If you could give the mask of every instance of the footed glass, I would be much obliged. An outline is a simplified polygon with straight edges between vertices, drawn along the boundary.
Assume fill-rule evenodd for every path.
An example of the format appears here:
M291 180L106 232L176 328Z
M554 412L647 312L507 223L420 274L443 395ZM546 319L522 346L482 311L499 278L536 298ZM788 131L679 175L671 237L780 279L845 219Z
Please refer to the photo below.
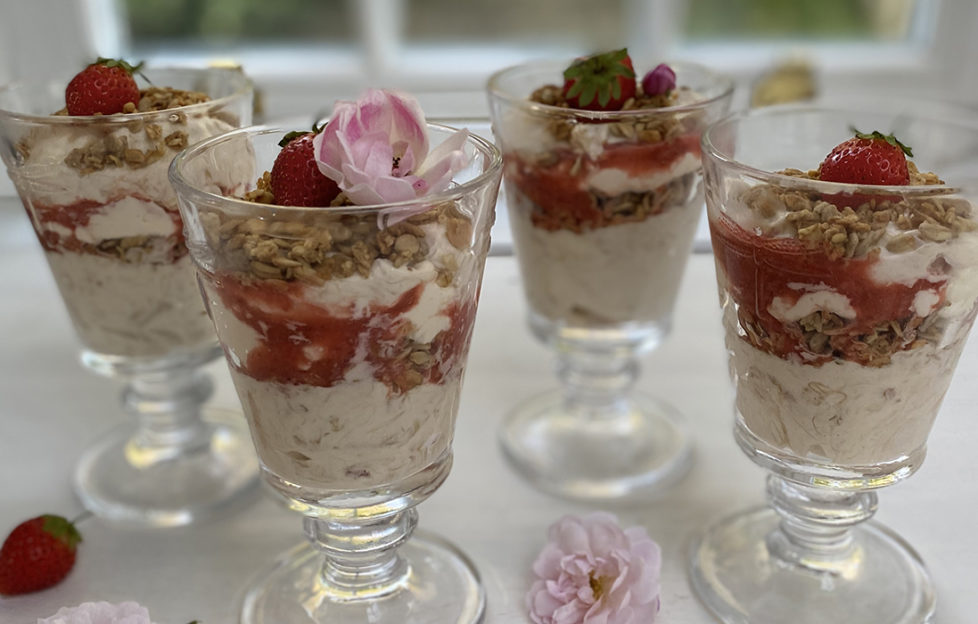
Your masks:
M494 146L470 134L464 147L473 160L449 189L414 201L388 205L303 208L269 205L236 199L255 187L256 177L272 168L284 130L257 128L234 132L194 147L175 160L170 175L179 195L201 287L249 423L265 481L293 509L301 513L308 543L289 551L259 575L245 596L241 617L245 624L475 622L483 617L486 598L475 567L454 546L434 536L414 535L418 506L447 478L452 462L451 442L501 172L501 157ZM432 148L454 132L444 126L428 125ZM214 184L227 178L234 184Z
M3 160L26 209L83 348L82 362L96 373L125 380L122 402L132 421L101 438L83 454L75 474L75 490L87 508L105 519L141 525L166 526L186 524L227 504L258 483L257 463L241 416L203 408L213 386L201 367L221 354L196 285L174 193L166 176L172 157L189 144L251 122L251 83L240 71L227 69L148 69L143 72L153 85L208 94L210 101L202 102L191 96L175 100L162 90L142 101L172 108L105 116L77 117L54 113L63 107L66 81L15 85L0 89L0 131Z
M539 88L559 82L569 61L533 63L502 70L489 79L489 94L494 134L503 149L506 201L529 311L529 326L536 337L555 351L560 389L534 397L514 408L498 434L504 454L520 474L545 491L573 499L608 500L648 496L678 481L690 465L691 441L680 416L670 405L632 390L639 373L638 355L656 347L670 332L671 316L703 204L699 140L703 129L726 112L732 95L732 81L700 66L675 62L678 89L666 107L603 112L571 109L528 99ZM542 101L559 87L544 89Z
M887 624L931 621L937 603L934 588L919 555L893 531L870 520L877 508L877 490L912 476L924 459L927 439L978 308L978 226L974 205L978 198L978 129L910 114L898 115L812 108L782 108L731 117L712 126L703 136L706 195L728 354L736 393L735 440L751 460L770 471L767 483L768 507L740 512L709 527L691 546L691 576L694 589L708 608L724 622L762 624L832 622ZM853 136L853 129L891 133L913 149L908 186L871 186L820 181L815 169L835 146Z

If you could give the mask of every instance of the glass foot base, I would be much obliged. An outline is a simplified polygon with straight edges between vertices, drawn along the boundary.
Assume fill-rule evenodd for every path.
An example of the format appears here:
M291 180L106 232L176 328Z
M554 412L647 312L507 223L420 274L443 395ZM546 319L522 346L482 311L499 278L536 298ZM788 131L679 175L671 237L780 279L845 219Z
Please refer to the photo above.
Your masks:
M614 416L590 416L566 410L563 393L553 392L533 399L515 409L504 422L499 437L503 452L516 471L541 490L563 497L585 501L604 501L648 497L678 482L690 467L692 455L690 440L678 411L665 403L643 396L631 396L627 409Z
M767 545L767 536L777 529L780 517L768 507L738 514L713 525L692 544L690 577L694 590L707 608L726 624L824 624L828 622L845 622L849 624L915 624L932 621L936 602L935 593L928 574L916 552L896 534L875 522L865 522L852 529L856 548L851 556L840 562L833 562L831 572L805 567L805 560L793 564L771 557Z
M323 590L319 581L323 555L306 543L288 551L269 569L263 572L248 591L243 601L241 624L363 624L416 624L437 622L441 624L473 624L482 621L485 611L485 593L476 570L464 555L452 545L437 537L417 531L397 552L410 565L410 572L401 588L381 598L332 602Z
M246 424L241 414L217 409L205 409L203 419L210 429L209 443L183 454L166 456L139 449L129 443L135 429L134 425L124 425L113 430L84 453L75 471L75 490L85 507L102 519L131 525L163 527L185 525L219 510L258 485L258 464Z

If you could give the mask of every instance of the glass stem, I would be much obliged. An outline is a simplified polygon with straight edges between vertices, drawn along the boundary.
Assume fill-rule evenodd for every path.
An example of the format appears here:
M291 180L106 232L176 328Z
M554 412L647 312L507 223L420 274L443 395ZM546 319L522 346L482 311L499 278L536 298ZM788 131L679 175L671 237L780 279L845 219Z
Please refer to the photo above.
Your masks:
M412 535L417 523L417 512L413 509L378 518L345 518L341 520L312 517L304 518L304 529L313 546L322 552L324 556L320 579L325 592L332 601L352 601L374 599L393 593L406 584L411 568L396 550Z
M557 375L563 385L565 398L568 409L572 411L581 411L592 417L613 417L621 415L627 410L628 402L627 397L638 376L639 369L634 352L627 350L588 351L560 348L558 354Z
M127 447L127 456L134 465L166 460L206 448L210 443L210 430L201 417L201 408L213 393L213 385L209 376L197 368L180 366L157 371L136 373L129 380L122 393L122 401L126 411L136 419L139 428Z
M853 539L852 528L871 518L877 510L877 495L873 492L861 492L808 487L774 475L769 475L767 485L767 494L771 505L781 518L778 528L769 535L767 541L769 553L783 563L817 572L846 575L852 573L861 560L859 543Z

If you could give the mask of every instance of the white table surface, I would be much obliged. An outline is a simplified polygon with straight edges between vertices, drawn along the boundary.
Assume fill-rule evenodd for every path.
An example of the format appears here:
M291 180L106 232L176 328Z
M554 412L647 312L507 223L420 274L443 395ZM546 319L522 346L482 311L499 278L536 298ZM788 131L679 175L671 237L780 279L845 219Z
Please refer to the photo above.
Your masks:
M545 540L547 527L565 513L585 513L594 508L541 495L510 471L496 446L495 433L501 417L517 401L555 385L550 354L528 334L517 267L511 256L489 258L458 421L453 472L441 489L420 507L420 528L442 534L465 550L480 569L488 594L488 623L527 622L522 598L530 583L530 565ZM89 374L78 363L78 346L46 265L18 201L0 197L0 327L7 327L0 336L0 533L5 534L22 520L48 511L72 516L81 510L69 483L74 463L85 446L124 418L118 407L118 383ZM64 606L91 600L135 600L146 605L158 624L182 624L198 618L205 624L237 623L237 607L250 577L282 551L301 540L300 519L261 494L218 518L190 527L162 530L123 529L92 518L81 523L84 538L73 573L57 587L27 596L0 599L0 624L32 623ZM692 593L686 577L685 553L691 533L712 520L763 500L763 474L736 447L731 434L731 394L723 352L711 256L697 253L690 262L676 310L673 334L660 349L644 358L640 389L668 400L685 414L696 441L695 465L685 481L656 500L628 507L604 507L618 514L623 526L642 524L664 549L661 623L684 624L713 622ZM906 482L881 492L880 519L902 534L927 561L938 591L938 621L947 624L976 622L978 607L974 568L978 545L978 465L973 458L977 441L978 343L970 341L930 441L930 455L920 472ZM233 407L237 403L223 361L212 367L218 386L214 403Z

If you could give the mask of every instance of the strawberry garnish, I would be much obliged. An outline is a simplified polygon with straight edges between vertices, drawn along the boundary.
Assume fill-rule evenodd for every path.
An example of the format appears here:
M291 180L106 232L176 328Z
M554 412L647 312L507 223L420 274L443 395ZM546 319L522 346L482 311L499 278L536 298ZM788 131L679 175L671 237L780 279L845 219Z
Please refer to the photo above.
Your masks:
M898 141L893 135L885 135L877 131L868 134L855 131L855 136L835 147L824 160L820 168L820 179L826 181L873 185L905 185L909 183L909 175L906 157L913 155L911 148Z
M620 110L626 101L634 96L636 91L635 72L626 48L619 50L578 59L564 71L564 80L563 93L569 105L574 108L599 111L611 111Z
M820 166L820 179L824 181L869 185L907 185L909 181L909 172L906 157L912 155L912 149L899 141L892 135L885 135L881 132L863 133L853 129L855 136L833 148ZM839 206L855 207L874 199L878 201L887 200L896 201L899 197L879 196L872 196L865 194L838 194L825 198Z
M139 70L141 63L135 67L122 60L99 58L96 62L88 66L74 77L68 84L65 94L68 115L88 116L93 115L109 115L123 112L127 103L137 104L140 98L140 91L133 77L133 73Z
M46 514L23 522L14 528L0 548L0 594L5 595L23 594L40 590L53 586L65 578L74 565L77 545L82 539L74 524L61 516Z
M309 207L327 207L340 192L336 183L321 172L315 160L313 140L320 129L314 128L313 132L293 132L286 134L279 144L283 148L275 160L270 176L270 189L277 205L285 205Z

